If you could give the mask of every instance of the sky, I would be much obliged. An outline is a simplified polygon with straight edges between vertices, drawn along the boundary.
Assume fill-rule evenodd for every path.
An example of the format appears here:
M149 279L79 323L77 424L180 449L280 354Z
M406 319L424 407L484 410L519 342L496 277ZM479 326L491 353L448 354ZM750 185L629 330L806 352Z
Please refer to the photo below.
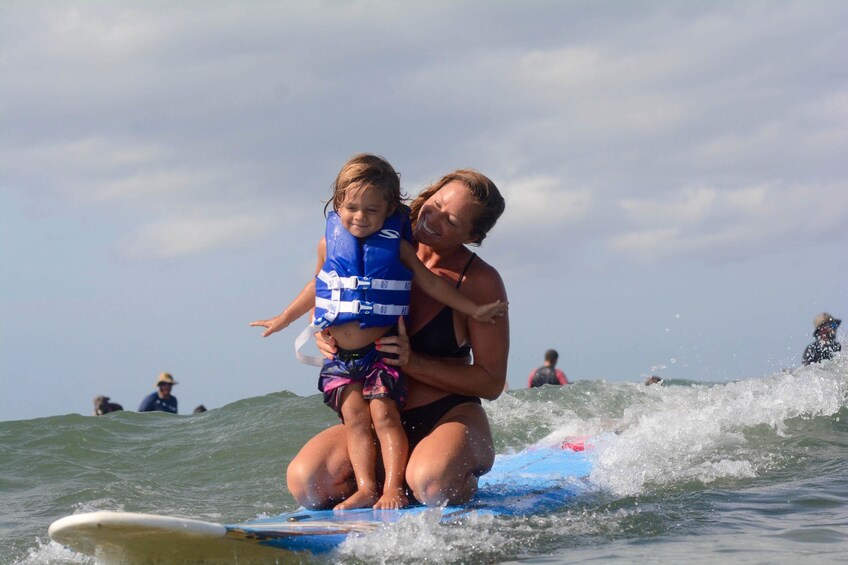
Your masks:
M848 4L841 1L636 2L372 1L129 2L0 0L0 372L5 392L0 399L0 421L93 412L92 397L102 394L134 411L162 371L173 373L182 414L284 390L303 396L317 394L317 371L294 360L293 343L307 319L267 339L248 322L277 315L312 276L331 183L343 162L359 151L384 155L401 174L402 188L411 196L452 169L471 167L488 175L505 195L506 213L477 252L502 273L510 300L511 342L508 385L520 389L551 347L570 380L643 381L647 375L712 382L764 377L798 365L819 311L848 317Z

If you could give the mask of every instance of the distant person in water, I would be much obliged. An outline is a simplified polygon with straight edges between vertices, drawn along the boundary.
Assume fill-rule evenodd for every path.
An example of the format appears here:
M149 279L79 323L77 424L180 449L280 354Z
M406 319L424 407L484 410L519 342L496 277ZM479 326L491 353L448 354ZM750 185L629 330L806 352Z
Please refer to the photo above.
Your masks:
M205 406L201 404L194 409L193 413L196 414L206 412L207 410Z
M814 319L814 337L817 339L805 349L803 356L803 364L807 365L831 359L837 352L841 351L841 345L836 339L836 333L841 321L827 312L823 312Z
M544 365L533 371L528 378L528 388L540 387L546 384L555 385L565 385L569 384L565 374L561 370L556 368L556 364L558 360L558 354L556 350L550 349L546 351L544 358Z
M100 396L95 397L94 401L95 411L95 415L102 415L117 411L122 411L123 407L119 404L110 402L110 397L100 395Z
M645 386L649 386L653 384L661 384L664 380L660 377L655 375L651 375L653 376L648 377L645 382Z
M144 398L139 407L138 412L145 412L160 411L175 414L178 414L177 402L177 398L171 394L172 387L178 383L173 378L171 374L164 372L159 375L156 384L157 390Z

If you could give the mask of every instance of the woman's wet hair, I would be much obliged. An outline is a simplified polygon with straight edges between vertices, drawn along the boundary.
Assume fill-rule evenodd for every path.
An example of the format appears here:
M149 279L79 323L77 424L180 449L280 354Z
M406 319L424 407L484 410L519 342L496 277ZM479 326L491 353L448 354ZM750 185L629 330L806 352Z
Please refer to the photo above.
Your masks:
M387 160L377 155L361 153L353 156L345 163L339 172L332 186L334 196L325 204L324 213L332 205L334 212L338 210L345 198L347 191L369 187L377 189L389 205L389 214L393 213L399 209L405 198L401 191L399 175Z
M472 221L472 234L473 244L480 245L505 210L505 202L500 192L496 186L488 177L473 169L460 169L446 175L436 182L423 190L413 201L410 206L413 231L416 225L420 211L424 203L447 184L453 181L458 181L466 185L473 199L480 207L480 212Z

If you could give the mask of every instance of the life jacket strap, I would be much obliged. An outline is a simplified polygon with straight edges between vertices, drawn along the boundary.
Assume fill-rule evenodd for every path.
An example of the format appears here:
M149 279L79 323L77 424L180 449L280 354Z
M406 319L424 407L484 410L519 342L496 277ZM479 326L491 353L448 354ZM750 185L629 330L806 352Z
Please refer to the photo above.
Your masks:
M311 324L303 329L296 339L295 342L295 355L298 361L304 364L322 367L326 360L324 357L308 355L301 352L301 350L309 340L309 339L313 337L314 333L323 329L315 324Z
M325 327L331 323L339 313L361 314L366 315L375 314L395 317L408 314L409 309L409 305L380 304L366 301L356 300L341 302L336 302L332 299L320 298L316 298L315 304L317 308L321 308L327 310L327 314L322 317L326 322L321 327ZM327 319L329 313L332 313L332 319Z
M373 289L377 290L400 291L409 291L411 288L411 280L402 280L380 279L368 277L348 276L350 277L339 277L335 271L328 272L321 270L317 277L326 284L329 289L360 290Z

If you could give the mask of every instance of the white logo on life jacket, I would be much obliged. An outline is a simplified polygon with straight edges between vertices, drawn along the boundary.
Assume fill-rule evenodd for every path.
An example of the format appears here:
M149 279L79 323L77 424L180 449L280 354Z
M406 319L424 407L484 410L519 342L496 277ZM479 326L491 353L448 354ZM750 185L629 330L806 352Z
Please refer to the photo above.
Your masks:
M381 229L378 235L381 237L392 239L396 239L400 237L398 230L388 229Z

